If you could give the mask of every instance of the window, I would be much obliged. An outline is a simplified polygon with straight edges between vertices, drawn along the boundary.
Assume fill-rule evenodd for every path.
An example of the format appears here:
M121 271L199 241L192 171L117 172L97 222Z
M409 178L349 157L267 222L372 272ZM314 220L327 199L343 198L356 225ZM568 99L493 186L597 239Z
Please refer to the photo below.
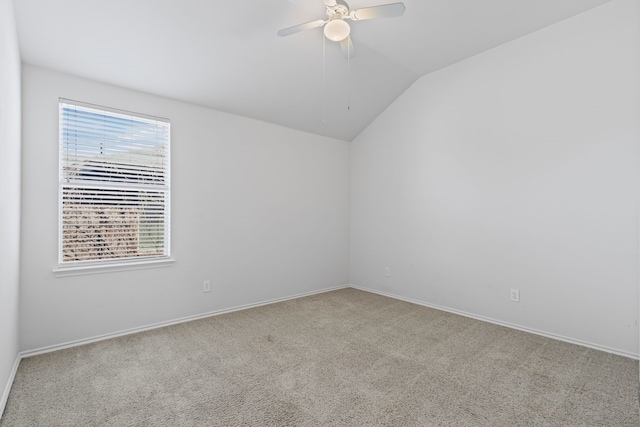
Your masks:
M170 123L165 119L137 114L61 99L59 105L60 156L59 169L59 269L114 265L128 265L169 259L170 249L169 229L170 187L169 159Z

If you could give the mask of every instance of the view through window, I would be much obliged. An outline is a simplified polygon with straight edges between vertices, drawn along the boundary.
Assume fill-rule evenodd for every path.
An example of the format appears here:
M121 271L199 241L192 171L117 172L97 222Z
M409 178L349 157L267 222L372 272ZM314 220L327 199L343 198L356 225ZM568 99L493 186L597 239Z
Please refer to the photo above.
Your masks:
M101 263L118 263L169 257L169 210L170 190L169 157L170 125L168 120L61 99L59 104L60 136L60 198L59 263L61 267Z

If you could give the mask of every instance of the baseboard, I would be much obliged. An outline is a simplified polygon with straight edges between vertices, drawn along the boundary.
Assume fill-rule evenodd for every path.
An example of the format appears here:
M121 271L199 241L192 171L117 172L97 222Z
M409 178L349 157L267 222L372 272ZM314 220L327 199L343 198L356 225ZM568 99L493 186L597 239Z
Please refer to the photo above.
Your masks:
M568 337L531 328L467 312L418 300L397 295L364 287L351 284L348 287L392 298L435 309L490 323L542 336L553 339L618 355L637 360L639 359L639 354L633 353L596 344Z
M14 363L13 367L6 384L0 402L0 419L4 412L12 386L14 382L15 378L20 362L22 358L21 354L18 354Z
M152 324L87 338L25 351L20 354L22 358L30 357L38 355L109 339L137 333L205 318L267 305L308 296L324 293L349 287L349 284L340 286L302 293L280 298L273 299L234 307L171 320Z

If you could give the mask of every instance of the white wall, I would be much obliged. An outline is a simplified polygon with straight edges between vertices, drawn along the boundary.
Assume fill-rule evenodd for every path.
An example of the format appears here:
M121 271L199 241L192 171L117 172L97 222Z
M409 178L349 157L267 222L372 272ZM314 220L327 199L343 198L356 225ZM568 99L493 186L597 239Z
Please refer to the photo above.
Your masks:
M349 160L347 143L174 101L57 73L23 64L23 216L21 286L21 333L23 350L30 350L184 317L347 284L348 278ZM169 118L172 127L172 256L177 260L174 267L61 278L55 278L52 272L57 262L57 209L58 97L66 98ZM212 280L212 293L202 293L202 281Z
M640 1L617 0L421 78L351 144L351 282L355 285L531 329L631 355L638 355L638 223L639 219L638 144L640 137ZM520 289L521 303L509 302L509 288ZM383 277L388 265L392 276Z
M12 0L0 0L0 216L0 417L4 408L19 348L19 319L18 314L19 304L18 300L19 288L20 172L21 127L20 122L21 110L20 87L20 61Z

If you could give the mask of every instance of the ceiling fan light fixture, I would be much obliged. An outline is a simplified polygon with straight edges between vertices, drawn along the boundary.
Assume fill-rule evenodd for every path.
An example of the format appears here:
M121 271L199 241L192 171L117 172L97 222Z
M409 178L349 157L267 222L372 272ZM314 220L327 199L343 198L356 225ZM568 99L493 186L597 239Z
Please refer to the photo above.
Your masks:
M349 36L350 32L350 28L349 24L345 21L341 19L333 19L326 24L324 28L324 33L327 38L332 41L339 42L345 39Z

